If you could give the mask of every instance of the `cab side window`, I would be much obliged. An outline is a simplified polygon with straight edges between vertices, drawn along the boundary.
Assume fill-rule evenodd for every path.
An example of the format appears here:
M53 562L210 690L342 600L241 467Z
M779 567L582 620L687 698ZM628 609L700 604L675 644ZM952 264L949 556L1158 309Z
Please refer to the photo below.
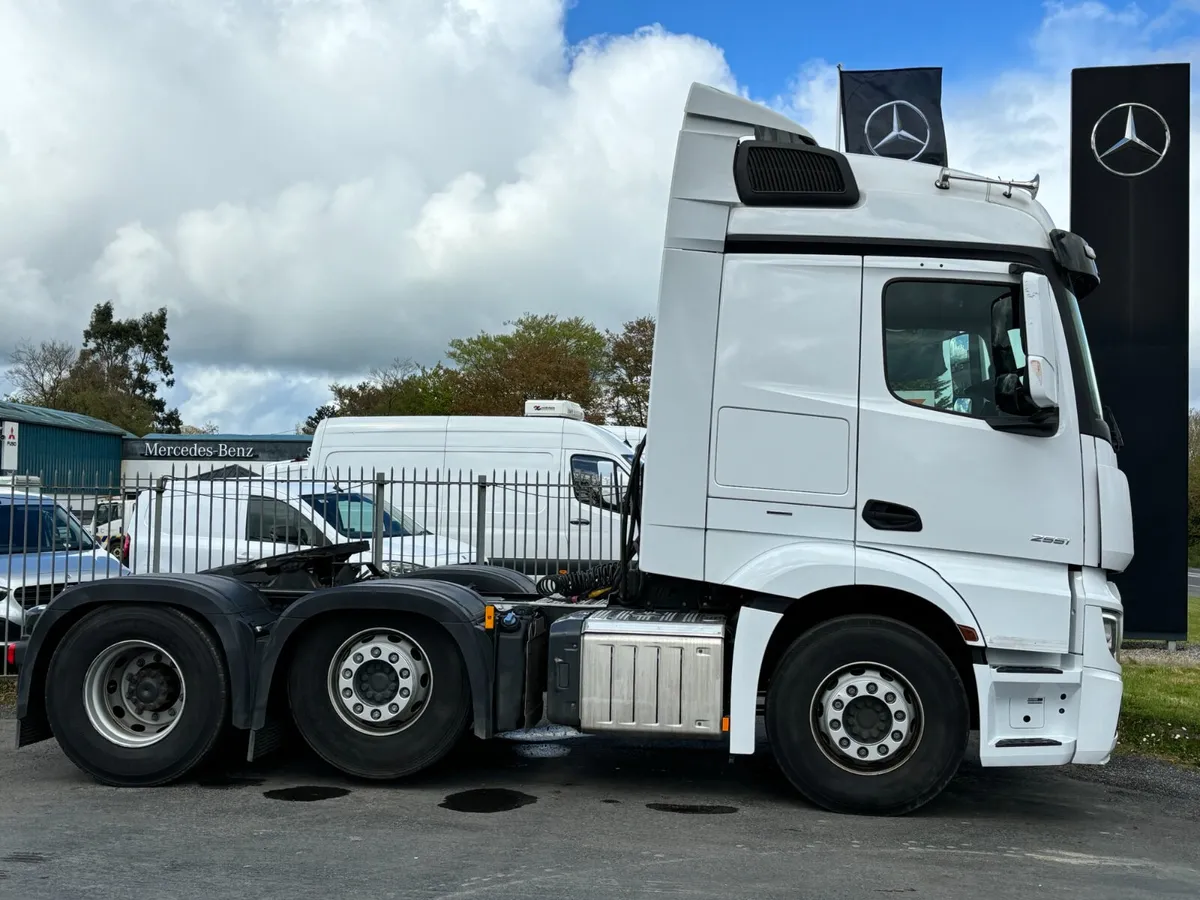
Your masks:
M1019 284L939 280L903 280L892 281L884 287L883 308L885 377L891 394L906 403L949 413L981 418L1019 413L1025 362L1021 325L1021 289Z
M575 495L580 503L602 509L620 511L622 496L622 486L619 482L618 470L614 461L604 457L576 454L571 457L572 484Z
M245 535L245 540L295 544L302 546L319 546L323 543L321 534L313 523L288 504L274 498L250 497L248 501Z

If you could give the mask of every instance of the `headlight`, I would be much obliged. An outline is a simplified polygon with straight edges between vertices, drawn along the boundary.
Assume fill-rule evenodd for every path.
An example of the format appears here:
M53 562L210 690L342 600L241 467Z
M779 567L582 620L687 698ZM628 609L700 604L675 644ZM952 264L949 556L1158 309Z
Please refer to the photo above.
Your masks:
M1106 641L1108 648L1114 657L1120 649L1122 638L1121 617L1112 613L1103 613L1102 618Z
M404 561L394 562L390 561L384 564L384 569L391 575L402 575L426 568L426 566L412 562Z

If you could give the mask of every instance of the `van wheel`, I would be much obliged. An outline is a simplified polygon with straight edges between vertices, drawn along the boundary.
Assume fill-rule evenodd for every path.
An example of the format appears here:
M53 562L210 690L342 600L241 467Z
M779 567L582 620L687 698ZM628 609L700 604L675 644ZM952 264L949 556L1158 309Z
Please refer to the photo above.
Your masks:
M401 778L423 770L443 758L461 738L469 724L470 692L464 666L452 637L441 626L414 616L370 614L352 620L321 623L301 637L288 672L289 701L297 728L311 748L329 764L351 776L380 780Z
M104 607L83 617L69 631L52 654L46 678L46 708L50 726L65 754L79 767L102 783L118 786L159 786L179 779L210 755L228 718L228 679L221 650L206 630L189 616L167 606Z
M850 616L821 624L797 638L786 652L770 680L765 713L769 741L779 765L796 789L813 803L835 812L875 815L900 815L916 810L939 794L955 775L966 751L970 720L966 692L955 666L940 647L916 629L895 620L871 616Z

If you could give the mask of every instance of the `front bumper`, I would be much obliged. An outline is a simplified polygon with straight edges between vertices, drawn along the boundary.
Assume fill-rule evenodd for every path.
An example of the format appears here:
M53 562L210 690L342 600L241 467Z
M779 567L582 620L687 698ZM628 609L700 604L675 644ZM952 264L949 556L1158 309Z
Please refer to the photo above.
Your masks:
M1083 652L1063 655L1058 665L974 665L980 712L980 759L982 766L1044 766L1106 763L1115 749L1123 689L1121 669L1115 657L1115 646L1111 650L1104 620L1113 610L1091 604L1083 606Z

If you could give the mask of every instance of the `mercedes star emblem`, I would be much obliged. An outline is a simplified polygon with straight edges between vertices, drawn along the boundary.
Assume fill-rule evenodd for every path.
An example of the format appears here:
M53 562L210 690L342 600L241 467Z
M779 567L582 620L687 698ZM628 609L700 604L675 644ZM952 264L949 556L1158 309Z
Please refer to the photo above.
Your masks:
M1091 148L1098 163L1111 173L1123 177L1136 177L1155 169L1165 156L1170 146L1170 130L1164 117L1155 109L1142 103L1128 102L1113 107L1100 116L1093 127L1091 135ZM1103 144L1097 144L1098 134L1103 127L1105 132ZM1142 137L1137 127L1140 121L1142 125ZM1099 147L1108 144L1103 151Z
M880 105L869 114L864 125L864 136L871 153L877 156L912 161L920 157L928 147L931 137L931 127L924 113L912 103L902 100L894 100ZM871 127L876 117L889 110L891 114L890 130L878 140L872 140ZM913 133L904 127L905 123L917 130L918 134Z

